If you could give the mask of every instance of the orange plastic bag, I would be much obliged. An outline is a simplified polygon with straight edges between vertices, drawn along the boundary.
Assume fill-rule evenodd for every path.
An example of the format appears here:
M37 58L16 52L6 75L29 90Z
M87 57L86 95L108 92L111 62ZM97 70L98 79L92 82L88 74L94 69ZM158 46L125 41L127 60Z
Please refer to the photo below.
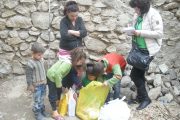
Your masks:
M61 116L65 116L68 110L68 106L69 94L66 93L62 98L60 101L58 108L58 111Z
M90 83L85 87L80 90L79 97L77 102L76 111L76 115L82 119L85 120L97 120L99 115L100 109L100 107L104 104L110 89L109 85L108 87L102 87L102 83L101 82L93 81Z

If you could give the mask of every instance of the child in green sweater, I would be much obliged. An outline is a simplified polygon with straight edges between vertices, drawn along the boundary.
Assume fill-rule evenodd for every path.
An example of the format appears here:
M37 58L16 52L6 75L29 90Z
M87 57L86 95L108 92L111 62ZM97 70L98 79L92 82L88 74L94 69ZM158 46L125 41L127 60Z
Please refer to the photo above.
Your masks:
M69 55L60 56L64 58L60 59L60 57L58 62L57 62L48 70L47 75L47 82L49 89L49 93L48 97L53 111L53 113L52 117L57 120L63 120L64 118L60 115L58 113L56 107L56 102L58 98L57 93L58 89L62 87L62 83L61 82L62 78L63 78L68 74L71 69L71 67L75 67L77 65L82 65L86 58L86 56L85 52L84 52L82 47L78 47L74 49L70 52L70 55Z

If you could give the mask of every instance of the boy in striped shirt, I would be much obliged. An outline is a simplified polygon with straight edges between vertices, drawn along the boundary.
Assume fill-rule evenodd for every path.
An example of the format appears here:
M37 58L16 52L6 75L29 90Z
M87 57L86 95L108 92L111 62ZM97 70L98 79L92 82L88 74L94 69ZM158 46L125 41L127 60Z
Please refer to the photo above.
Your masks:
M45 53L45 48L43 47L41 43L36 42L32 45L31 52L31 56L28 61L26 65L26 78L28 87L28 91L29 90L34 93L34 110L34 115L37 120L42 120L45 118L43 117L48 117L50 114L46 112L44 102L44 98L46 95L46 82L47 84L46 76L47 72L44 61L43 57L44 51Z

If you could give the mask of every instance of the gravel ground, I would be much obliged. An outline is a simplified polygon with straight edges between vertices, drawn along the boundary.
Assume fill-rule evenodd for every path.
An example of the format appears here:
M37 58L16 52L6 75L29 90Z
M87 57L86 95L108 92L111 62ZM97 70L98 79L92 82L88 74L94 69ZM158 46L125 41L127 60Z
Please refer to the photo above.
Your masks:
M1 79L0 84L0 120L35 120L34 115L32 111L33 105L33 94L25 89L27 88L26 84L26 80L24 75L22 76L15 77L11 80L9 80ZM136 108L139 104L133 105L128 105L131 110L131 115L129 119L130 120L179 120L180 118L180 104L179 106L176 102L168 103L170 104L160 102L158 101L152 101L152 103L145 108L145 109L137 111ZM52 114L52 111L46 94L45 101L46 111ZM68 120L81 120L77 116L73 117L68 117L66 114L65 119ZM50 117L49 117L44 120L55 120Z

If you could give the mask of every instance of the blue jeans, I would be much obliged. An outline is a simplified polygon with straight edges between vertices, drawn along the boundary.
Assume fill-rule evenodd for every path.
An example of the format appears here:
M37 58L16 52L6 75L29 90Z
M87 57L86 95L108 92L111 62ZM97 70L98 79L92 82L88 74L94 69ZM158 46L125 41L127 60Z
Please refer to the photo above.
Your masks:
M41 84L43 85L35 86L34 87L34 95L35 99L34 104L35 111L41 110L41 109L44 105L44 98L46 95L46 84Z
M120 79L116 84L113 85L114 90L114 94L113 99L114 100L118 98L119 98L120 91L121 81ZM112 73L107 73L108 79L112 78L114 74ZM106 102L110 101L110 90L106 99ZM122 71L122 75L123 77L124 70Z

